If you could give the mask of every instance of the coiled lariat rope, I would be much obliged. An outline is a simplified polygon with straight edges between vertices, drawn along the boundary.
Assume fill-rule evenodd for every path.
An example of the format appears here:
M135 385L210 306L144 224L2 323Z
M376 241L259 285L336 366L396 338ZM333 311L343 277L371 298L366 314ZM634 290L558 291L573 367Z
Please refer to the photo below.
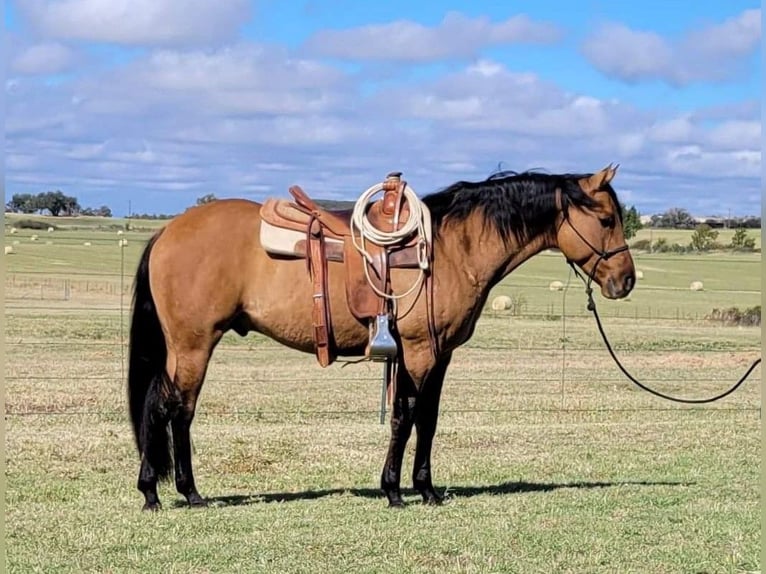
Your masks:
M369 274L368 266L364 265L365 275L370 286L381 297L391 300L396 300L406 297L419 287L425 276L425 272L429 267L427 246L429 241L430 213L427 207L423 204L409 185L405 184L403 193L408 202L409 216L401 228L390 232L379 229L370 222L367 215L367 209L370 199L384 189L382 183L378 183L367 189L357 200L354 207L350 223L352 241L354 246L370 265L375 261L365 247L365 242L369 241L377 245L386 247L400 244L417 231L419 239L418 244L418 261L419 273L417 278L410 288L402 294L386 293L376 287ZM359 242L355 229L359 231Z

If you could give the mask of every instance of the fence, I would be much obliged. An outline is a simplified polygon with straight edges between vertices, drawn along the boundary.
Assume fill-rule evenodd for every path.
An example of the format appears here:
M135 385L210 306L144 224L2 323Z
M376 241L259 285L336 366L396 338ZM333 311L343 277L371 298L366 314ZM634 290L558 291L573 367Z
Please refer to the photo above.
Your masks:
M104 270L76 271L27 270L6 274L6 316L10 327L6 335L6 347L11 354L26 352L35 355L37 351L59 349L63 352L98 352L110 366L107 372L75 375L74 379L122 385L125 377L127 347L126 332L128 327L132 277L128 274L124 247L116 264L120 272ZM612 382L614 378L589 371L579 372L568 364L568 358L573 353L603 356L606 352L598 343L574 344L567 331L567 321L590 318L578 283L573 283L562 292L553 292L539 281L513 279L513 289L532 293L528 301L516 305L509 311L492 311L488 306L482 316L490 323L509 319L545 323L551 336L546 344L520 343L518 350L535 354L546 354L550 359L549 370L544 376L502 375L503 384L530 384L550 382L553 375L558 379L562 393L562 405L545 404L529 407L505 408L504 412L534 412L577 411L578 406L563 407L563 393L565 386L587 381L595 384ZM98 316L107 323L98 337L53 340L49 337L29 336L12 326L28 315L47 316L61 313ZM649 304L623 308L614 304L600 311L601 317L639 322L666 321L680 325L697 324L709 315L698 306ZM124 411L116 409L58 409L48 406L40 410L26 410L12 406L12 400L6 416L122 416ZM739 345L735 348L713 344L690 346L686 353L701 356L720 354L760 355L760 338L755 345ZM260 339L237 344L224 343L218 350L218 354L253 352L278 354L285 352L285 347ZM20 372L10 361L12 367L5 380L11 383L50 381L74 377ZM340 414L382 414L383 403L378 409L342 411L271 410L271 414L312 414L317 416ZM683 375L676 371L670 376L650 376L644 379L648 384L674 384L695 377L693 370ZM272 373L259 376L225 378L224 382L239 385L279 381ZM330 384L358 381L377 382L381 375L373 372L365 376L341 377L322 377L324 382ZM448 376L453 383L498 383L500 377L462 376L458 374ZM616 411L664 411L674 408L666 405L643 406L634 404L613 406ZM743 295L740 289L718 289L711 292L723 301ZM264 416L263 410L231 409L221 413L239 416ZM760 398L756 405L748 404L732 407L718 407L722 410L760 411ZM665 294L684 290L658 286L641 288L652 293ZM483 351L508 350L507 346L485 344L474 348ZM454 409L450 412L493 412L492 409ZM590 412L603 409L587 406L579 410ZM735 380L734 373L727 373L726 384ZM760 296L760 291L750 290L749 296ZM760 261L743 261L742 264L756 264ZM579 298L573 302L576 291Z

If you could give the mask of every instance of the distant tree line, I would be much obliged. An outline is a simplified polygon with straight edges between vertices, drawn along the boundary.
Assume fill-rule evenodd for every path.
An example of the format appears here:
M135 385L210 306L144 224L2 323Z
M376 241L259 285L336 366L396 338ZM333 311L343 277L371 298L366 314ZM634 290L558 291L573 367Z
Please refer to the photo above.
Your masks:
M6 202L6 212L30 214L47 212L54 217L62 215L89 215L107 217L112 217L112 210L106 205L97 208L81 207L76 197L66 195L61 190L42 192L36 195L26 193L13 195L10 201ZM696 230L702 223L709 229L729 228L738 229L759 229L761 225L761 218L757 216L718 218L708 218L701 222L696 219L685 209L673 207L663 213L653 215L647 226L655 228ZM620 205L623 217L623 229L626 239L634 237L638 231L644 227L641 221L641 216L635 206ZM353 209L355 201L329 199L316 201L323 207L330 209ZM173 218L176 214L131 213L127 217L132 219L165 220ZM202 205L218 200L214 194L210 193L197 198L196 205ZM735 247L748 247L745 245L737 245Z
M47 212L53 217L63 216L92 215L106 217L112 217L112 210L106 204L96 208L87 207L82 209L76 197L66 195L59 190L32 194L26 193L14 194L5 206L7 212L28 214L43 213Z
M652 215L650 226L654 228L681 229L696 229L702 222L712 228L735 228L756 229L761 227L761 218L756 216L717 218L708 218L701 222L694 218L685 209L674 207L661 214Z
M127 216L128 219L154 220L168 220L173 218L176 214L158 214L136 213L132 213Z

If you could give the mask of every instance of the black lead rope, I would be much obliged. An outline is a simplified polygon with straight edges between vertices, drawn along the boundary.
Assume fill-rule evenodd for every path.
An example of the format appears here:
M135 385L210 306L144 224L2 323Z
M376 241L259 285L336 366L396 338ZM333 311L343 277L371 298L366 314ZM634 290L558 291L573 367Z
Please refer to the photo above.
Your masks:
M607 349L618 367L628 379L642 389L656 396L670 401L689 404L699 404L710 403L722 399L735 391L749 376L755 368L761 362L761 358L756 359L739 380L730 388L724 392L712 397L703 399L689 399L670 396L647 387L630 374L622 364L616 355L607 337L605 332L593 298L591 285L595 272L597 266L601 259L606 259L606 253L602 252L586 282L582 276L571 261L569 263L577 276L586 283L586 292L588 299L587 308L593 313L596 320L597 326Z

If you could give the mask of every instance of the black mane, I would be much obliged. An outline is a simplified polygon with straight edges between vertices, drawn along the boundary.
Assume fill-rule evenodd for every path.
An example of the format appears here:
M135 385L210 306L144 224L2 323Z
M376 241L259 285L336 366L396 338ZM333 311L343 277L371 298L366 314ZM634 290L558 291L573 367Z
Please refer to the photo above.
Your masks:
M593 174L548 174L536 172L522 172L503 171L493 174L485 180L475 182L459 181L442 190L424 197L423 201L430 211L436 234L445 220L461 221L477 210L483 213L485 224L493 225L505 242L512 236L518 242L525 242L549 230L557 214L556 189L561 189L564 206L592 207L595 203L579 186L578 180L588 177ZM620 218L622 213L614 190L607 184L603 188L612 198Z

